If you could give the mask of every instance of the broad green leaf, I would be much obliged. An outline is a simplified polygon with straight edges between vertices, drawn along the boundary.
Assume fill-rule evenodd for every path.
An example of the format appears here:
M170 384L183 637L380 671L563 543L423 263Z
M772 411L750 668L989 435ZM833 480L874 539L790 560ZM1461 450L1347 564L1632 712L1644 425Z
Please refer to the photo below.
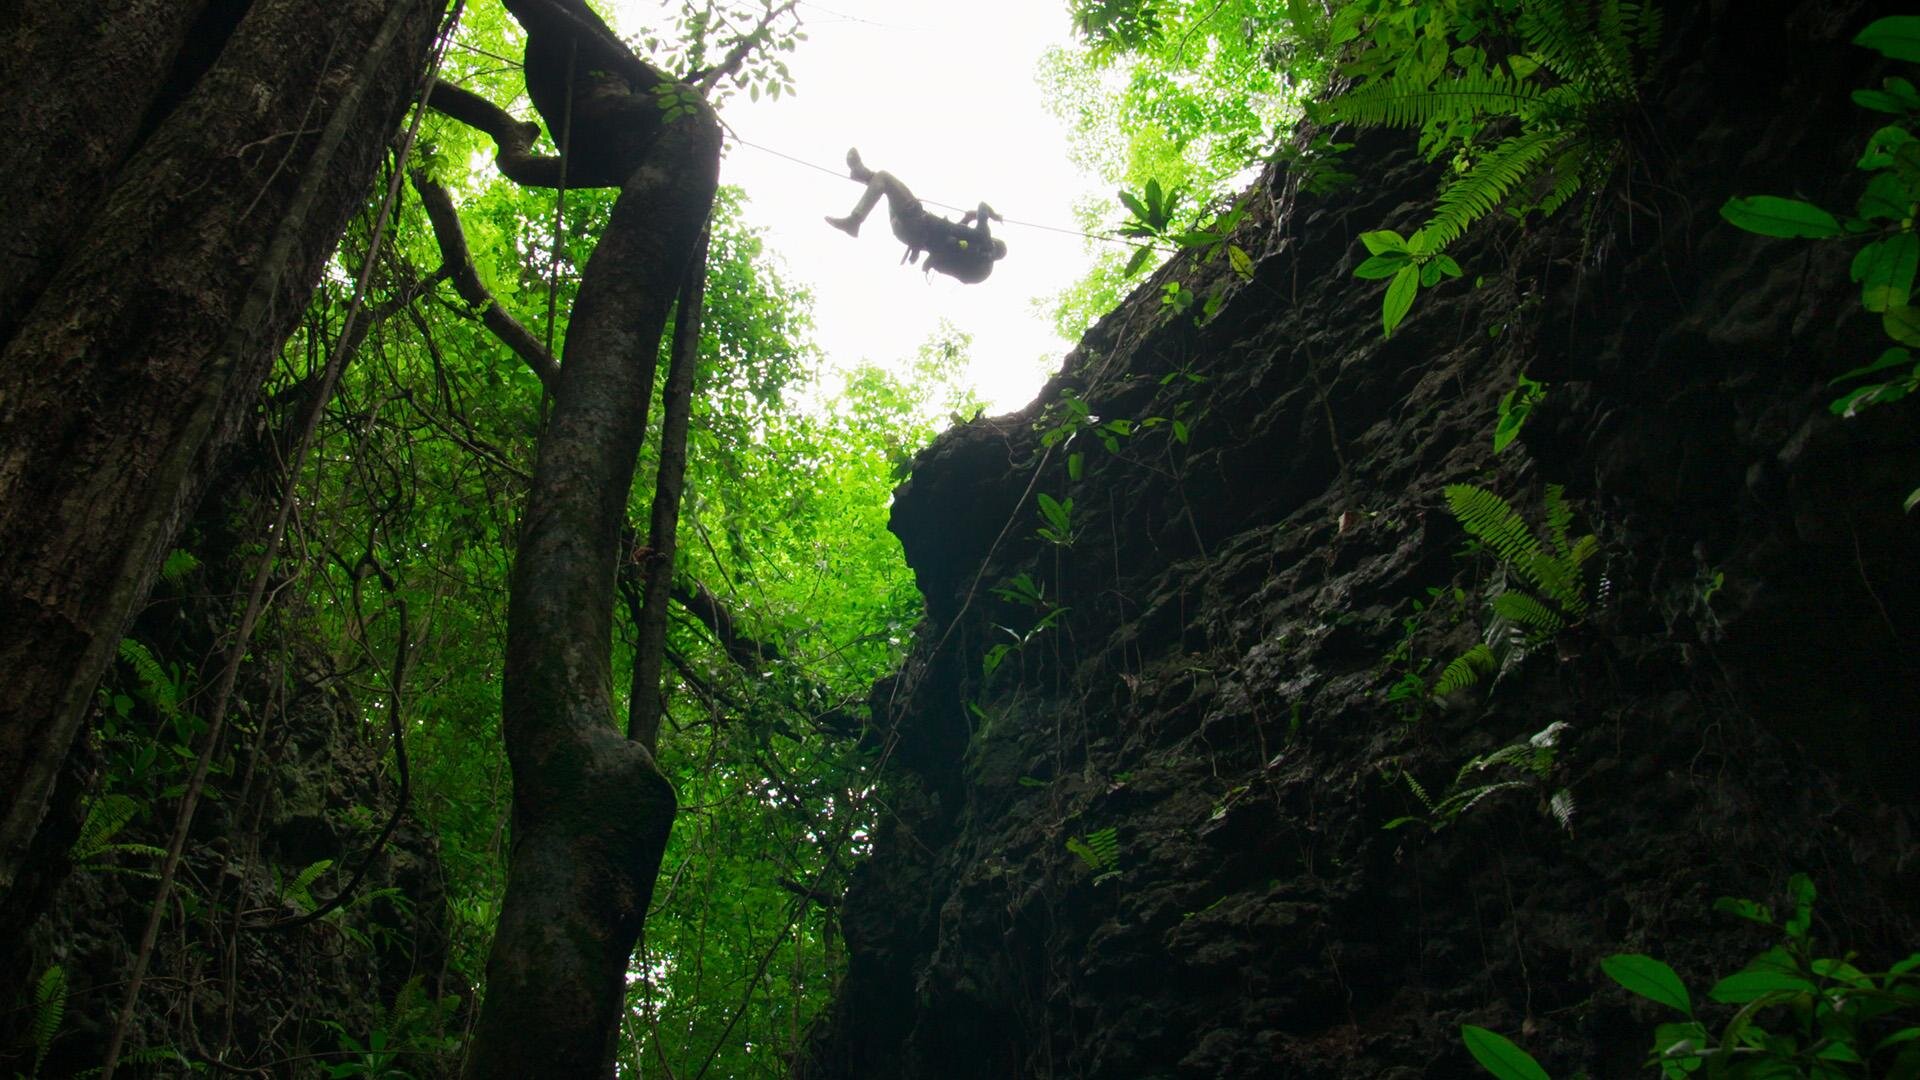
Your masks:
M1689 1055L1712 1043L1712 1037L1703 1025L1695 1021L1659 1024L1655 1029L1653 1052L1656 1057L1666 1059L1661 1062L1663 1075L1670 1077L1681 1076L1699 1070L1701 1059Z
M1874 170L1886 168L1894 163L1895 156L1902 146L1914 141L1913 135L1904 128L1897 125L1888 125L1876 131L1869 141L1856 165L1861 170Z
M1409 264L1399 270L1388 286L1383 303L1383 322L1385 335L1390 336L1409 311L1419 286L1419 268Z
M1124 207L1137 218L1144 222L1151 221L1151 216L1146 207L1138 198L1129 192L1121 189L1117 194Z
M1776 237L1826 238L1841 235L1843 230L1838 220L1828 211L1803 201L1770 196L1732 197L1721 209L1721 215L1735 226L1757 234Z
M1770 911L1762 905L1750 900L1731 897L1721 897L1714 902L1713 910L1729 914L1772 928L1775 924Z
M1137 249L1124 268L1122 277L1131 277L1139 271L1153 255L1153 249L1144 246Z
M1915 279L1916 269L1920 267L1920 237L1911 232L1903 232L1866 245L1852 261L1851 272L1853 279L1861 285L1863 306L1870 312L1881 313L1896 305L1904 306L1908 303Z
M1234 272L1245 280L1250 280L1253 275L1253 266L1252 259L1246 251L1237 245L1228 245L1227 250L1229 263Z
M1549 1080L1549 1076L1533 1057L1503 1036L1490 1030L1472 1025L1462 1025L1461 1032L1462 1041L1476 1061L1488 1072L1501 1080Z
M1410 263L1410 258L1405 252L1388 252L1371 256L1360 264L1353 273L1355 277L1365 279L1384 279L1392 276Z
M1869 221L1900 222L1908 216L1915 199L1915 193L1907 182L1896 172L1880 172L1871 179L1856 205L1859 216ZM1902 147L1902 154L1908 148Z
M1742 971L1722 979L1709 990L1709 997L1721 1003L1736 1004L1748 1002L1768 995L1811 992L1817 987L1806 979L1790 973L1770 971Z
M1883 326L1890 337L1907 345L1920 346L1920 309L1905 304L1890 305L1883 314Z
M1444 254L1440 254L1434 257L1433 264L1439 267L1442 273L1449 277L1456 278L1461 277L1463 273L1461 268L1453 258Z
M1409 251L1407 241L1393 230L1377 230L1361 233L1359 238L1371 254L1377 255L1389 252L1405 253Z
M1539 69L1540 63L1527 54L1514 54L1508 58L1508 64L1516 80L1524 80Z
M1920 1038L1920 1026L1903 1028L1895 1032L1879 1042L1875 1049L1876 1053L1889 1047L1910 1042Z
M1899 114L1906 112L1906 106L1892 95L1882 91L1861 89L1852 92L1851 98L1856 105L1874 111Z
M1872 22L1855 37L1854 44L1873 49L1895 59L1920 62L1920 16L1907 15L1885 17Z
M1441 269L1437 263L1430 261L1421 266L1420 282L1423 287L1431 287L1437 284L1442 276Z
M1601 965L1604 972L1626 989L1655 1002L1669 1006L1688 1016L1693 1014L1690 995L1676 973L1666 964L1643 954L1615 954L1602 960Z

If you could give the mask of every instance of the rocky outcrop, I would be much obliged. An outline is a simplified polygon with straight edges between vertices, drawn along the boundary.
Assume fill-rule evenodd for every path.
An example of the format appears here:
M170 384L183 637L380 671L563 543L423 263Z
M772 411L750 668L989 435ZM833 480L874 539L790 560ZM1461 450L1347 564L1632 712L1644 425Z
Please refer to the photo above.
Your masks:
M1460 248L1468 279L1425 292L1392 339L1379 336L1379 287L1353 280L1361 230L1418 227L1431 204L1435 176L1393 140L1371 139L1353 153L1360 189L1320 200L1297 194L1277 169L1247 194L1251 281L1216 262L1177 261L1092 331L1028 410L954 428L919 457L893 519L928 602L928 620L906 668L874 693L885 806L842 910L851 969L799 1075L810 1077L1398 1077L1474 1075L1458 1025L1480 1023L1523 1041L1555 1075L1636 1073L1655 1019L1600 975L1598 960L1621 950L1659 954L1699 987L1771 943L1760 930L1709 910L1718 895L1777 899L1788 874L1805 870L1821 888L1819 938L1889 962L1920 941L1920 865L1914 858L1919 583L1908 566L1920 529L1899 507L1920 476L1912 414L1885 407L1844 421L1829 414L1827 379L1885 347L1846 273L1851 249L1749 237L1716 215L1729 194L1794 192L1836 206L1858 193L1851 162L1875 123L1846 96L1876 72L1850 35L1887 4L1671 3L1661 76L1625 129L1628 160L1613 185L1539 229L1482 228ZM1441 488L1468 481L1496 490L1538 526L1546 484L1564 484L1580 531L1597 535L1588 615L1498 677L1440 701L1390 691L1410 671L1431 678L1483 635L1502 570L1449 513ZM1454 816L1431 810L1466 762L1559 725L1551 763L1470 773L1466 784L1512 780ZM1498 404L1522 372L1551 385L1514 448L1492 451ZM1161 304L1164 279L1226 300L1204 324Z

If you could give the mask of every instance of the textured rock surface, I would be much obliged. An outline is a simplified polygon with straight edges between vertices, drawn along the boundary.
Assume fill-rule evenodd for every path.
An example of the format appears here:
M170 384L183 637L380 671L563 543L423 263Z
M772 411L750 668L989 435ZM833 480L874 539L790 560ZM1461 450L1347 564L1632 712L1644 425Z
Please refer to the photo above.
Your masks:
M907 668L873 696L884 730L886 811L842 910L852 968L800 1074L810 1077L1400 1077L1473 1075L1457 1026L1477 1022L1521 1039L1555 1075L1637 1073L1654 1021L1598 972L1613 951L1653 952L1699 987L1771 942L1709 908L1717 895L1775 898L1794 870L1819 883L1822 940L1886 962L1920 941L1914 849L1916 524L1899 511L1920 470L1911 413L1884 408L1845 423L1827 414L1825 380L1884 347L1846 278L1850 250L1745 236L1715 214L1730 193L1797 193L1836 206L1857 194L1851 162L1874 122L1846 100L1876 69L1847 39L1888 4L1671 4L1663 74L1629 127L1627 179L1599 196L1587 236L1577 208L1530 234L1483 230L1460 247L1469 280L1427 292L1393 340L1378 336L1379 288L1352 280L1360 230L1419 226L1434 179L1386 139L1355 151L1361 193L1295 199L1278 173L1250 192L1253 281L1183 261L1162 273L1229 297L1205 327L1161 307L1157 280L1094 329L1028 411L955 428L920 457L893 520L929 602L929 620ZM1591 617L1504 675L1409 723L1386 691L1412 659L1448 660L1476 640L1496 564L1470 556L1440 488L1468 480L1492 486L1537 523L1545 483L1562 483L1601 546L1604 598ZM1439 795L1466 759L1524 739L1557 721L1568 724L1551 774L1490 795L1442 830L1381 827L1420 808L1403 774ZM1553 386L1514 450L1492 454L1496 404L1523 370ZM1047 447L1072 394L1102 420L1168 418L1105 447L1090 433ZM1072 500L1073 546L1038 540L1038 494ZM1097 869L1068 848L1112 829L1115 862ZM1054 606L1067 611L984 674L990 650L1028 634ZM1570 831L1543 811L1546 795L1565 786L1577 801ZM1023 573L1045 593L1044 609L995 592Z

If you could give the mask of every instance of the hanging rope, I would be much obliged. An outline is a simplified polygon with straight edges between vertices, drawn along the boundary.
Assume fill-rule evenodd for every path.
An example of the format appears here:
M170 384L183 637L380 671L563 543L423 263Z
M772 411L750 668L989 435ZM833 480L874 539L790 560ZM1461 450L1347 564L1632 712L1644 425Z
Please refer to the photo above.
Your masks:
M575 65L577 56L578 38L569 40L570 47L566 71L567 94L564 103L562 121L558 139L559 160L556 202L549 270L545 335L545 347L549 356L553 356L558 270L565 225L564 215L567 189L567 167L569 158Z

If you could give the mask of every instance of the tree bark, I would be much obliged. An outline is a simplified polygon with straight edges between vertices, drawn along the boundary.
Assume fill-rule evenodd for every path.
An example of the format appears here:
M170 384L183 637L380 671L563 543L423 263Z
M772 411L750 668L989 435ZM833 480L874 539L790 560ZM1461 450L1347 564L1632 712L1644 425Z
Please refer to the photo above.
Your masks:
M18 215L10 205L0 273L0 671L0 913L45 812L53 783L77 736L97 681L220 450L230 442L376 168L389 134L416 93L445 0L208 0L202 3L120 0L28 4L0 2L15 32L0 70L0 119L10 188L31 195Z
M598 1077L612 1074L628 961L644 921L676 805L674 792L645 747L622 736L612 705L612 610L622 527L647 417L665 317L708 217L717 182L720 135L717 119L704 108L666 128L628 179L586 270L570 323L550 427L542 440L514 568L503 696L503 730L515 784L507 892L488 965L487 990L466 1075L473 1078Z

